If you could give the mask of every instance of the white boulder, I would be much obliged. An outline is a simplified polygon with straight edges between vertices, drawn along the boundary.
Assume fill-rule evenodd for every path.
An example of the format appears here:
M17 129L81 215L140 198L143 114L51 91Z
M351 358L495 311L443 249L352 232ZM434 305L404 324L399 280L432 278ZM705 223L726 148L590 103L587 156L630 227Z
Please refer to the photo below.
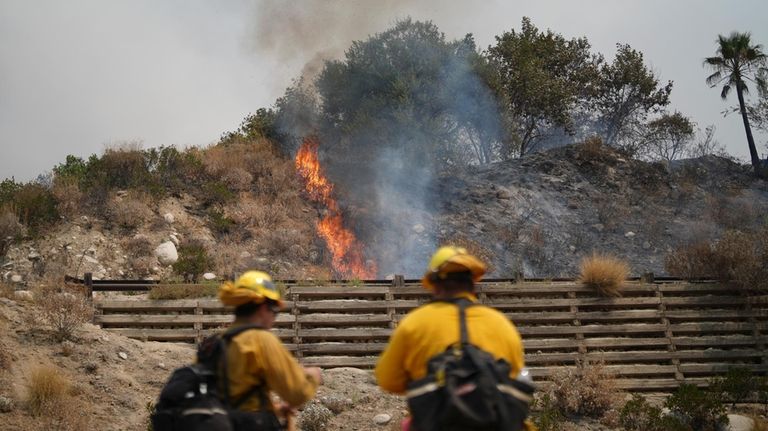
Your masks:
M373 421L375 424L380 425L385 425L391 421L392 417L391 415L385 413L381 413L374 416Z
M171 265L178 261L178 253L176 247L174 243L170 241L167 241L159 245L156 249L154 253L159 262L163 265Z
M216 274L208 272L208 273L203 274L203 279L208 281L215 280L216 278Z
M163 217L166 223L171 224L173 224L175 220L175 218L173 214L171 213L165 213Z
M12 283L19 283L23 282L23 278L21 275L15 274L10 277Z

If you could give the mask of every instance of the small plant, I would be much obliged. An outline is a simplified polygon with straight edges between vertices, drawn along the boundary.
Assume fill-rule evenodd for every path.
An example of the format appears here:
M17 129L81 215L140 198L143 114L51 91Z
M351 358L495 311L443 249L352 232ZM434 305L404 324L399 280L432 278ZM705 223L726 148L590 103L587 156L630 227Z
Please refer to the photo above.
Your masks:
M43 286L34 295L35 301L40 309L43 322L53 329L55 339L60 342L73 339L76 331L85 323L91 320L94 311L82 291L71 287L62 288L47 286Z
M661 409L650 405L643 396L636 394L626 403L620 412L619 425L629 431L687 431L688 429L684 424L674 417L663 415Z
M553 374L550 378L551 384L549 391L552 401L559 411L565 415L585 416L596 418L601 418L608 412L616 408L617 401L621 396L615 385L614 376L607 372L603 363L578 362L576 368L570 368Z
M761 382L759 378L754 377L752 373L748 368L740 367L731 367L724 376L714 379L710 382L709 389L712 393L720 395L723 398L732 401L732 407L735 407L737 403L743 402L758 391Z
M173 264L173 268L176 273L183 276L187 280L196 282L200 275L204 273L212 264L211 260L208 255L207 251L203 244L195 241L190 241L181 245L178 251L179 259Z
M10 246L22 236L24 232L24 226L19 222L17 217L10 207L3 206L0 210L0 259L4 258Z
M583 259L580 266L580 274L579 281L586 286L595 290L604 296L613 297L620 296L620 291L628 275L629 271L628 265L623 261L608 255L593 254L592 256Z
M227 216L220 210L213 209L208 212L209 224L210 227L213 232L219 235L222 235L230 233L233 231L236 225L235 221L231 218Z
M110 221L115 225L125 230L130 231L134 230L141 226L153 213L147 204L145 198L128 196L128 197L115 199L109 202L107 206L107 215Z
M712 275L711 269L712 251L710 244L706 242L698 242L691 244L677 247L665 256L665 270L671 275L682 278L686 280L691 280L709 277Z
M26 404L28 409L33 416L38 416L46 412L51 408L59 405L68 397L71 386L70 380L64 375L60 369L50 365L36 367L31 371L27 385Z
M555 403L554 403L551 395L545 392L541 397L536 399L533 406L534 409L540 409L539 413L533 417L533 421L539 431L561 431L566 418Z
M708 391L700 390L697 386L689 384L682 384L678 388L665 402L665 406L681 421L691 429L699 431L716 431L722 426L728 423L726 412L726 408L714 393Z
M154 431L154 429L151 421L151 417L156 411L156 406L154 402L150 401L148 401L145 406L145 409L147 413L146 430L147 431Z
M322 404L316 401L313 401L306 405L299 415L298 420L298 425L301 430L306 431L323 431L327 429L328 422L333 418L333 412Z

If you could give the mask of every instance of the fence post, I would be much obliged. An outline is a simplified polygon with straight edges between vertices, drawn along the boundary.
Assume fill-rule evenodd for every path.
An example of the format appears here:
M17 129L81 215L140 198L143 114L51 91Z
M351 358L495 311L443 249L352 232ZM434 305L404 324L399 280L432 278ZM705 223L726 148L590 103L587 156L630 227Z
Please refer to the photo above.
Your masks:
M643 283L649 284L653 284L655 281L655 276L653 272L646 272L648 273L643 273L643 274L639 280Z
M200 344L203 340L203 321L202 323L203 310L201 305L201 301L198 300L195 307L194 312L196 319L193 325L196 333L195 340L196 344Z
M84 275L84 284L86 292L86 296L89 301L92 301L93 285L92 273L88 272L87 271Z
M293 337L293 342L295 346L295 356L299 361L303 356L302 350L301 348L302 340L300 336L301 326L300 321L299 323L300 311L298 306L299 298L299 293L291 293L291 298L293 302L292 309L292 313L294 318L293 327L294 332Z
M394 275L391 285L387 290L385 294L385 299L387 302L387 313L389 321L389 327L393 330L397 325L395 320L396 314L396 309L393 305L394 298L394 294L393 290L404 287L404 275Z

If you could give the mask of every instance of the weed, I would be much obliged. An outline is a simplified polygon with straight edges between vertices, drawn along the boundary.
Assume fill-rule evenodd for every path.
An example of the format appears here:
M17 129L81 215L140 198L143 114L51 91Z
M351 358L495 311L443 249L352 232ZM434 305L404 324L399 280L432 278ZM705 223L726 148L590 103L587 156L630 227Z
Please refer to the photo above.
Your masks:
M734 408L736 404L744 401L757 392L760 388L760 379L753 375L750 369L743 367L730 367L724 376L712 379L709 386L709 390L713 393L718 395L722 398L730 400Z
M106 211L106 215L113 224L125 230L130 231L135 230L148 220L153 213L147 203L147 199L142 196L127 196L123 198L115 198L108 202Z
M620 411L619 425L629 431L686 431L689 429L680 421L672 416L667 416L662 414L662 410L649 404L643 396L636 394L628 401Z
M48 285L39 287L34 296L35 302L40 309L43 322L54 330L54 336L57 341L63 341L73 339L75 332L85 323L91 320L93 311L82 290L69 286L60 288Z
M665 270L671 275L688 280L692 280L701 278L705 278L712 275L710 263L712 259L712 250L709 243L705 242L697 242L692 244L677 247L665 256Z
M714 393L699 389L696 385L682 384L678 388L665 402L665 406L685 424L694 430L701 431L715 431L728 422L725 407Z
M551 384L549 391L552 401L561 413L568 415L586 416L595 418L599 418L616 407L617 400L621 398L619 391L616 389L613 376L607 372L603 363L578 362L576 368L571 368L555 373L550 377Z
M24 232L23 226L19 221L12 209L7 206L3 206L0 210L0 259L4 258L10 246L22 236Z
M533 407L541 410L533 418L533 422L540 431L561 431L566 418L553 400L551 395L545 392L541 397L536 399Z
M46 412L52 407L59 405L69 394L71 387L71 382L62 371L54 366L48 365L43 366L39 366L31 370L27 384L26 405L28 409L33 416L38 416Z
M183 276L187 279L196 282L199 276L212 266L211 260L204 245L194 241L189 241L180 245L178 252L180 258L173 264L173 268L176 273Z
M586 286L595 290L604 296L613 297L620 296L620 291L628 275L629 271L628 265L623 261L608 255L593 254L592 256L583 259L580 265L580 274L579 281Z
M139 257L148 256L152 254L153 250L153 244L147 236L139 234L127 239L123 241L123 249L131 256L135 257Z
M327 424L333 417L333 412L318 401L312 401L300 412L298 419L298 425L301 430L306 431L322 431L327 429Z

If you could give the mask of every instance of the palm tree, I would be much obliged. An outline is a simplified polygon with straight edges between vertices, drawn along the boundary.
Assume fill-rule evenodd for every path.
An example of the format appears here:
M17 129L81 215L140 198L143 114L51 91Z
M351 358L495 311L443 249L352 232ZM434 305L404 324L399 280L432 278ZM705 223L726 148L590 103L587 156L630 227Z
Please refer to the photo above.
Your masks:
M739 102L739 106L745 129L750 152L751 160L756 176L761 174L761 164L750 127L743 94L748 94L747 80L754 83L759 87L766 88L765 76L768 71L765 67L768 58L762 51L762 45L751 45L750 34L733 32L730 36L726 37L722 35L718 36L717 56L706 58L704 64L715 71L706 80L707 84L713 88L723 83L721 97L725 100L732 89L735 87Z

